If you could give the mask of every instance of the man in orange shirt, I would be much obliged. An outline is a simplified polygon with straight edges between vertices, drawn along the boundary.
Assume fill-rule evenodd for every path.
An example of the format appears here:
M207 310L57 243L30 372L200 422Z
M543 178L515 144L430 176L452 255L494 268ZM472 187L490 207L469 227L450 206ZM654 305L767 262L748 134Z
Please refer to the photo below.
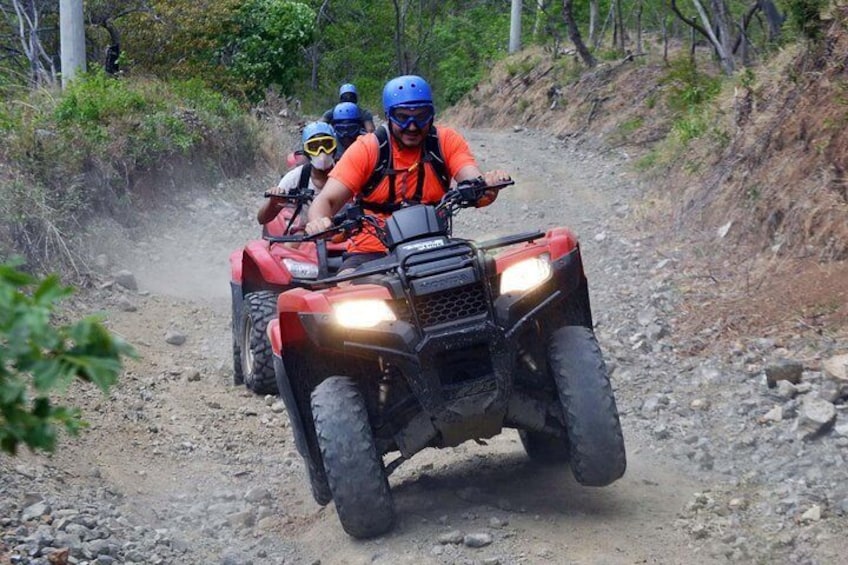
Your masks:
M464 138L452 128L442 127L437 130L433 124L434 108L431 88L420 76L406 75L390 80L383 89L383 103L388 131L371 133L360 137L349 147L336 165L323 189L310 206L306 231L310 235L328 229L332 224L331 217L351 198L358 197L365 211L385 218L404 205L418 203L434 204L439 202L453 179L459 182L480 178L490 185L510 178L505 171L491 171L483 176ZM386 254L386 249L375 235L363 231L351 238L340 272L350 270ZM497 192L491 190L478 204L483 207L494 201ZM386 154L389 158L386 164L381 157Z

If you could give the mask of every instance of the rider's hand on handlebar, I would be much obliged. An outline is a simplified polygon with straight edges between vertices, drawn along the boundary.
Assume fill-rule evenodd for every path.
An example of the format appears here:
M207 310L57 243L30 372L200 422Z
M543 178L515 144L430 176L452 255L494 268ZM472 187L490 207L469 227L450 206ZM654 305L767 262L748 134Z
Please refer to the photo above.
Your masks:
M483 174L483 179L487 185L493 185L512 180L510 175L507 171L498 169L487 172Z
M333 226L332 218L327 217L321 217L307 223L305 230L308 235L313 235L327 230Z
M286 202L282 199L276 197L284 196L287 194L287 190L279 186L273 186L266 191L265 194L266 197L271 198L272 204L278 208L284 207Z
M487 185L492 185L511 180L509 173L503 170L493 170L483 174L483 178L486 184ZM499 191L497 190L486 190L483 195L477 201L476 207L484 207L489 205L495 201Z

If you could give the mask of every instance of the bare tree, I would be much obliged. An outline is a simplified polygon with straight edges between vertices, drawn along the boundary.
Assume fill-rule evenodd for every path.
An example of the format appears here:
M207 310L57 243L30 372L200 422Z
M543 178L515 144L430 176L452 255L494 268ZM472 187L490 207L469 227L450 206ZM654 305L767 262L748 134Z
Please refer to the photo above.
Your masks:
M643 54L642 31L642 20L643 4L643 0L636 0L636 11L635 9L636 17L635 25L636 27L636 54Z
M577 51L584 63L590 68L596 66L596 61L584 43L573 15L572 4L573 0L563 0L563 17L568 29L569 36Z
M708 38L716 52L723 70L727 74L732 74L735 68L732 51L728 48L730 44L729 35L729 25L726 19L727 11L725 5L723 10L714 15L716 22L711 21L709 16L700 0L691 0L700 18L702 26L694 19L688 19L681 12L675 0L671 0L672 11L683 21L687 23L695 31ZM724 37L722 41L715 35L714 28ZM724 4L723 0L710 0L715 4ZM724 17L724 21L719 21Z
M403 75L408 73L406 62L405 33L407 9L408 5L406 1L402 0L393 0L395 12L395 45L397 65L399 74Z
M108 0L99 0L86 2L87 13L89 24L103 28L109 36L109 43L104 54L103 69L110 74L116 74L119 70L119 60L121 53L121 35L117 25L117 20L134 13L142 12L154 14L148 0L125 0L120 3Z
M303 50L311 66L310 83L310 87L313 91L317 91L318 87L318 70L320 65L321 55L321 49L323 42L321 39L322 35L322 23L328 20L327 10L329 4L329 0L323 0L323 1L316 15L315 26L315 41Z
M512 0L511 8L510 31L508 53L515 53L521 49L521 22L522 0Z
M590 15L589 24L589 44L596 46L597 38L599 11L599 0L589 0Z
M614 29L613 40L614 48L623 53L625 49L625 45L626 33L625 29L622 4L622 0L613 0L612 4L615 8L614 17Z
M536 8L534 24L533 31L533 36L535 40L538 40L542 32L543 24L546 17L546 0L536 0Z
M27 72L28 80L31 85L36 86L55 83L57 75L54 59L46 51L39 35L41 31L41 16L46 7L45 3L34 0L7 0L0 3L0 10L11 28L15 30L20 48L10 50L21 55L26 59L28 67Z

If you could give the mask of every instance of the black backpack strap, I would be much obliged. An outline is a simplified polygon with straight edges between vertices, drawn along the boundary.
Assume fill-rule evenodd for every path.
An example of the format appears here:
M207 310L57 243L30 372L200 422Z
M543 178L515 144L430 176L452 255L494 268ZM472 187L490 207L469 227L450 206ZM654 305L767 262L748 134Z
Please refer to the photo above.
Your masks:
M299 180L296 189L299 193L303 193L307 190L309 186L309 182L311 174L312 167L311 163L305 163L302 168Z
M361 195L364 198L368 197L376 188L390 169L391 165L391 156L390 137L386 124L373 131L378 141L379 155L374 170L368 180L362 188ZM394 201L394 190L391 191L389 202ZM391 185L390 189L395 188Z
M430 164L444 190L447 191L450 185L450 176L440 147L437 129L434 125L431 125L430 132L425 140L423 161Z

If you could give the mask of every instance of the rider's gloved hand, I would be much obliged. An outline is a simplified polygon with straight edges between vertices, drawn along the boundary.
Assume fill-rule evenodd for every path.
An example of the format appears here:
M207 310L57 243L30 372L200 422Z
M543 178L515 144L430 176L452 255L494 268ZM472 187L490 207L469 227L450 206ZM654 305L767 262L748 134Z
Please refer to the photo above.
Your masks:
M313 235L320 232L324 231L330 228L333 224L331 218L327 217L321 217L307 223L305 228L308 235Z

